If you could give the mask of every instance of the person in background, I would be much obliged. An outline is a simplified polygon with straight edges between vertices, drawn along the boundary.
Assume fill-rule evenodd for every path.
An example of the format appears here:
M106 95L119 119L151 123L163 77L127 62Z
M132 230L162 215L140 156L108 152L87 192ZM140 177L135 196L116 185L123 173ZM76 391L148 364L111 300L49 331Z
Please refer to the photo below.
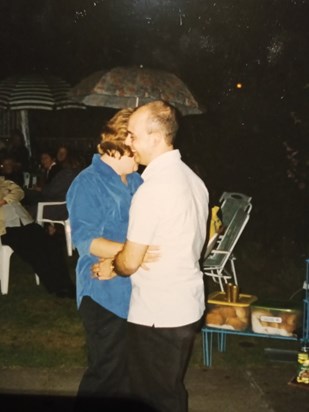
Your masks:
M30 211L36 206L39 201L42 201L42 195L41 193L45 186L49 184L61 169L62 167L56 163L56 159L55 155L53 151L48 149L41 152L40 157L41 171L42 169L41 175L37 177L37 183L32 185L31 188L27 189L25 193L25 198L23 201L23 205ZM34 218L34 216L32 210L32 214Z
M41 153L40 157L40 161L42 168L42 177L41 186L35 189L39 190L43 190L41 189L47 184L51 182L54 177L61 169L61 165L56 162L56 156L52 150L46 150L42 152Z
M200 330L205 309L203 274L200 268L199 261L205 244L209 205L209 193L204 183L181 159L180 151L173 149L178 126L176 109L162 101L155 101L136 109L129 119L127 143L131 148L137 162L146 166L142 176L144 183L139 187L132 200L130 211L127 239L123 248L114 259L107 259L93 266L92 271L100 279L120 279L131 276L132 288L127 327L128 370L132 395L148 403L160 412L188 412L188 401L184 381L196 334ZM147 249L152 243L160 247L160 259L150 264L147 271L141 265Z
M79 256L76 269L77 283L77 306L84 325L88 351L88 365L80 383L77 395L77 407L82 408L84 398L87 406L87 398L122 397L126 391L126 320L128 311L131 289L131 280L126 277L118 277L109 282L99 280L91 276L91 267L100 257L105 258L112 257L121 249L126 238L130 204L133 195L142 182L140 175L136 172L137 166L130 148L124 144L127 136L127 121L133 109L123 109L118 112L107 123L102 134L102 140L98 147L99 153L94 155L91 164L79 173L70 186L66 198L71 226L72 240L78 251Z
M30 154L25 144L25 139L23 133L19 129L15 129L11 132L11 136L10 138L8 148L7 155L15 160L18 170L22 172L29 171Z
M56 154L56 162L61 165L66 161L69 156L71 151L67 145L61 144L63 145L58 146L58 148Z
M76 294L74 282L71 279L64 253L60 244L57 239L48 235L41 226L34 222L32 218L20 202L23 199L24 193L21 187L14 182L0 177L0 234L2 244L10 246L18 256L31 266L40 279L41 282L49 293L61 298L66 298L75 299Z
M70 153L63 162L60 169L50 181L51 182L45 184L40 191L36 191L35 197L32 197L28 205L26 203L28 199L28 195L31 190L26 190L26 199L24 203L25 206L34 219L37 217L37 202L61 202L66 200L66 195L69 188L74 179L82 169L81 165L77 157L72 153ZM68 216L67 210L65 205L54 205L52 206L46 206L44 210L44 218L55 220L66 220Z
M82 169L81 165L77 157L73 153L69 153L66 158L61 164L61 168L48 183L45 184L41 192L43 201L65 201L67 191L74 179L77 175Z
M25 186L24 185L24 180L23 173L16 162L12 157L5 156L2 161L1 164L0 174L7 180L11 180L17 184L21 187Z

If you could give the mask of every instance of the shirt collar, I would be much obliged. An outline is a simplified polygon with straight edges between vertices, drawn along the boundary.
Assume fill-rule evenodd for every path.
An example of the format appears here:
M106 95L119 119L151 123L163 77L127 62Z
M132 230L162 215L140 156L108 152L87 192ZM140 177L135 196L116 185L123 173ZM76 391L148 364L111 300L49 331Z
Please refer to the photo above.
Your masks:
M156 158L150 162L143 172L142 175L143 180L147 180L148 178L152 176L153 172L158 169L165 165L175 161L179 161L181 159L181 155L179 150L178 149L174 149L174 150L166 152Z
M101 160L101 155L99 154L94 154L93 156L92 163L93 167L98 171L109 176L115 175L119 177L119 176L112 167L111 167L106 163Z
M48 173L50 171L52 167L56 165L56 162L53 162L50 166L47 171Z
M100 173L101 176L105 176L109 179L111 179L114 181L121 182L121 177L113 168L103 161L101 159L101 155L99 154L93 154L92 164L95 170ZM128 182L130 178L130 174L127 175L128 180Z

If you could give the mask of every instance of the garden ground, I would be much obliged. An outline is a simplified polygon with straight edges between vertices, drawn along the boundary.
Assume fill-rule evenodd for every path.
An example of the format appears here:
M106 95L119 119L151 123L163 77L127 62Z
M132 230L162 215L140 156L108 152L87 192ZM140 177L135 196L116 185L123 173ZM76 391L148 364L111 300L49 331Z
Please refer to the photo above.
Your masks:
M85 367L84 337L75 302L68 299L59 299L49 296L41 285L36 287L32 270L12 254L9 295L0 296L0 397L13 411L19 406L38 406L45 411L54 410L59 406L65 406L68 412L72 407L78 384ZM242 336L228 336L227 352L219 353L214 349L212 367L208 368L203 365L202 337L198 333L186 380L189 396L189 412L244 412L250 410L257 412L289 412L293 410L309 411L309 385L301 386L291 384L297 372L297 353L299 346L298 341L281 341ZM293 300L302 298L297 290L301 289L305 274L304 256L299 256L290 245L282 251L275 248L266 254L247 234L249 230L244 235L236 251L238 276L242 291L246 293L255 294L259 297ZM272 354L281 353L281 357L272 356L266 350L270 345L274 349ZM68 260L74 277L75 257ZM211 289L217 287L210 282ZM288 249L291 255L284 253Z

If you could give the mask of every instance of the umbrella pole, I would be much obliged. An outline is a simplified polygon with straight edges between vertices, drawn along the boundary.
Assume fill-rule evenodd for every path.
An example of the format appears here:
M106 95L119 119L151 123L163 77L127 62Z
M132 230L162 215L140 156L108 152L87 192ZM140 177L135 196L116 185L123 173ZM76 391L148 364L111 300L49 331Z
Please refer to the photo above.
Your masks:
M31 151L30 137L29 130L29 122L28 111L26 110L21 110L20 113L20 120L21 130L24 136L25 140L25 144L29 152L30 158L32 154Z

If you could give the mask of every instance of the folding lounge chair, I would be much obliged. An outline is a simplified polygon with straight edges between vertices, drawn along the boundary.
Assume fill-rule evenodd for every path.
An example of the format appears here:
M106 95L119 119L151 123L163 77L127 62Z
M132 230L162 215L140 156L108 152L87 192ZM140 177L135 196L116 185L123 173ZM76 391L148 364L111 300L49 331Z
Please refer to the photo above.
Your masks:
M229 225L237 210L240 208L246 209L249 214L252 208L251 200L253 198L242 193L232 192L223 192L219 200L220 207L222 215L222 227L219 233L215 233L209 240L207 246L206 252L204 256L204 260L208 256L217 243L219 239L221 234L224 230ZM233 259L233 256L231 255L230 259Z
M251 200L253 198L241 193L231 192L224 192L219 200L221 207L222 216L223 224L227 228L236 212L240 208L244 208L250 213L252 207ZM249 209L248 207L249 204Z
M217 244L216 244L207 257L207 251L202 264L202 270L205 275L211 277L213 281L219 284L221 291L224 291L224 284L228 283L228 281L232 281L236 284L238 284L234 261L232 253L249 219L252 205L248 203L247 207L240 207L235 213L223 234L218 236ZM228 261L230 264L230 273L226 268Z

